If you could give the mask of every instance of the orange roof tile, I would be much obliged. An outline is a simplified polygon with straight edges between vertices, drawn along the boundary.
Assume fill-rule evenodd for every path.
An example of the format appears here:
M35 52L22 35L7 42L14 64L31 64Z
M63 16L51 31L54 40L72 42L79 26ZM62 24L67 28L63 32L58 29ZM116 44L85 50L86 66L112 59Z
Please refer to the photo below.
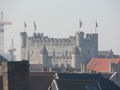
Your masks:
M110 68L112 62L113 63L118 64L116 63L120 62L120 58L94 58L92 59L91 59L87 66L87 69L92 71L101 72L111 72L111 68L110 70L111 66Z

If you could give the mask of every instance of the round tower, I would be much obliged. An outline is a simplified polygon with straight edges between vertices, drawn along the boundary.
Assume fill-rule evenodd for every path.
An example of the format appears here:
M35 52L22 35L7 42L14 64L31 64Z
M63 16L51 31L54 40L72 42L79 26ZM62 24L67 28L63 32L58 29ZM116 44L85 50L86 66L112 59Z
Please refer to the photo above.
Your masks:
M27 33L26 32L22 32L20 33L21 37L21 58L22 60L26 59L26 48L27 44L26 46L27 42Z
M46 48L47 47L43 47L41 51L40 50L41 60L41 64L43 64L43 67L49 67L49 65L48 58L49 60L48 56L48 52Z
M72 54L71 53L72 59L72 68L80 68L80 52L77 46L75 47L74 48Z
M21 37L21 47L24 48L26 47L27 35L27 33L26 32L22 32L20 33Z

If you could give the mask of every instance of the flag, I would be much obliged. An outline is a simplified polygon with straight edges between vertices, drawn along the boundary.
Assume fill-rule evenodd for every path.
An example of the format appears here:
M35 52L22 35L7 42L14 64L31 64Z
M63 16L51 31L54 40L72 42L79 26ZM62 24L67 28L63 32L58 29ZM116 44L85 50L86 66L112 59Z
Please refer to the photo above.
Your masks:
M96 25L95 28L99 27L98 26L98 23L96 21Z
M24 23L24 28L27 28L27 26L25 22Z
M34 22L34 28L35 32L37 28L35 22L34 20Z
M82 22L80 19L79 22L80 28L81 28L83 23Z

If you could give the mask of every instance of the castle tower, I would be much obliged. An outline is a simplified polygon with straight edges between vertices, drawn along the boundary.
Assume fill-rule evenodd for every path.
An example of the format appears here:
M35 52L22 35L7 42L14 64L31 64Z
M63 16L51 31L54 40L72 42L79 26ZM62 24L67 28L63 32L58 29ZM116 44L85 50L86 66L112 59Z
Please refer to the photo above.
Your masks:
M27 56L25 55L27 54L26 51L27 39L27 33L26 32L22 32L20 33L21 37L21 57L22 61L24 58L25 60Z
M93 42L95 45L95 56L93 57L96 57L98 53L98 34L96 32L94 35L94 40L93 41L95 42Z
M90 37L91 43L90 43L92 47L93 48L90 48L91 53L90 57L91 56L90 58L96 57L98 53L98 34L96 33L94 33L90 35Z
M48 53L46 47L44 46L41 51L40 54L40 58L41 56L40 61L41 59L41 64L43 64L43 67L46 67L44 68L49 67L50 62L49 62L48 58L49 60L48 55Z
M75 68L80 68L80 62L81 64L80 56L80 52L77 46L73 49L73 53L71 54L72 56L72 67Z
M76 36L75 34L76 40L76 46L80 47L80 45L81 47L84 39L84 32L76 32Z

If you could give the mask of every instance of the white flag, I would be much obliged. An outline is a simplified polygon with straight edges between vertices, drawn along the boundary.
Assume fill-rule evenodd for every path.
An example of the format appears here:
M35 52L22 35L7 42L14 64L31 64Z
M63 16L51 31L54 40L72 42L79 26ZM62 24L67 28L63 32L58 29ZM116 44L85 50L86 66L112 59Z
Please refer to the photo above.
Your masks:
M34 29L36 32L37 28L35 21L34 22Z

